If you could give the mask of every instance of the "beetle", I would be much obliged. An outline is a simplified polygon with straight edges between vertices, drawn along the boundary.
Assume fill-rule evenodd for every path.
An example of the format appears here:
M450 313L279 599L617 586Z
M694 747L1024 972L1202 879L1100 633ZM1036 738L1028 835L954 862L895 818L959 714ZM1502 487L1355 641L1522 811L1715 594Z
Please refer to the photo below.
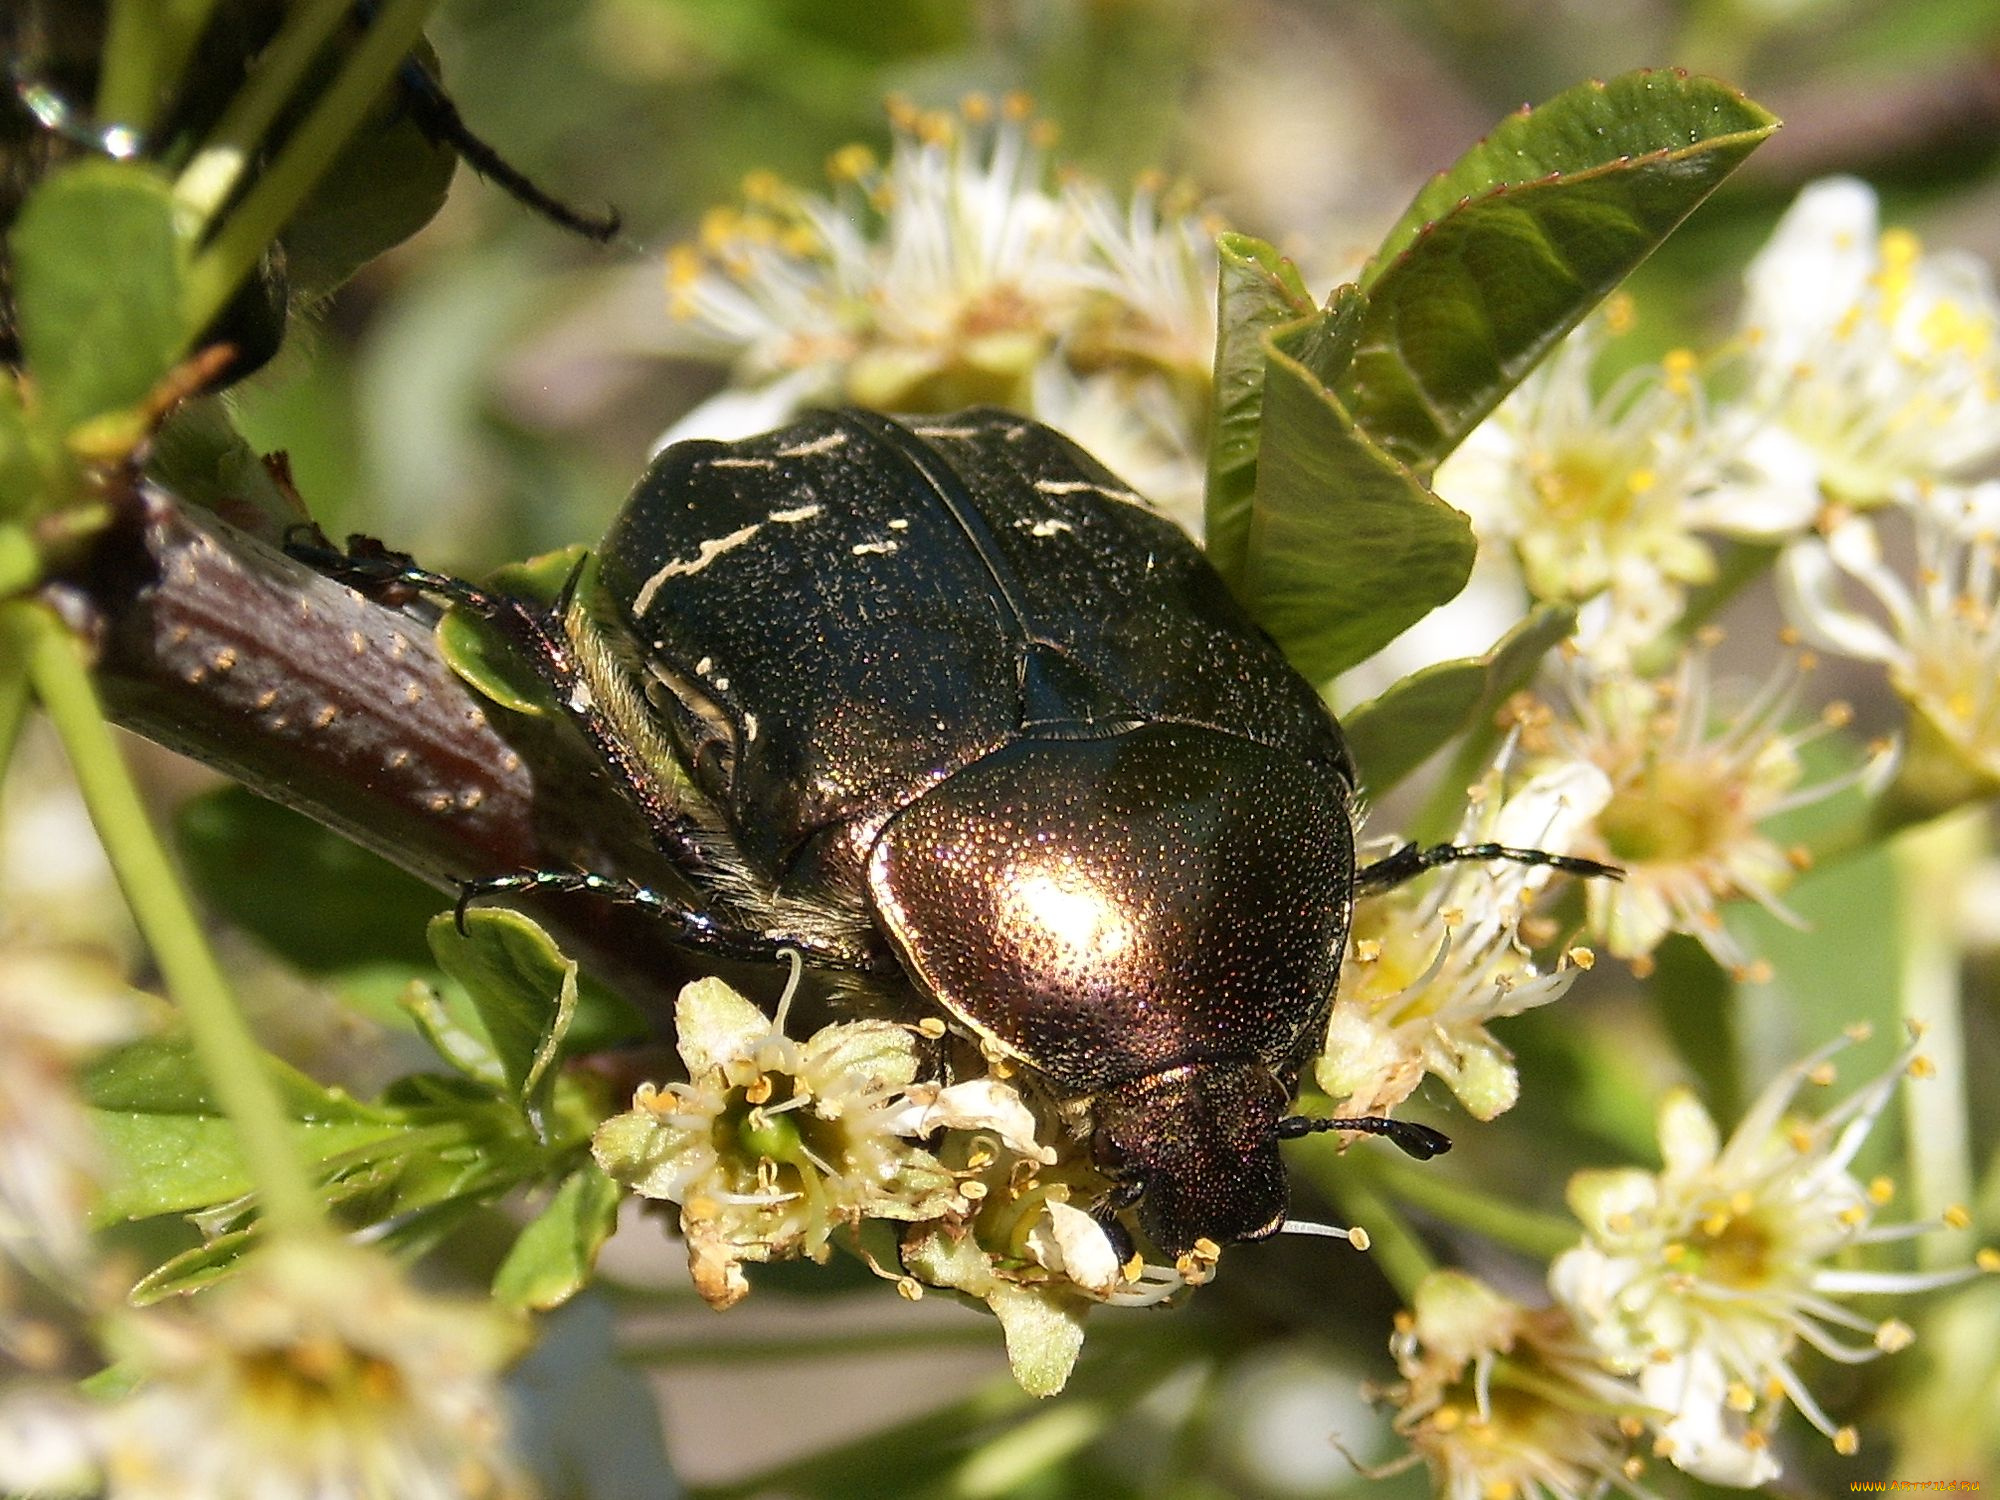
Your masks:
M1449 1148L1445 1136L1409 1121L1288 1116L1301 1069L1325 1032L1356 896L1458 858L1511 859L1597 876L1617 873L1597 862L1493 845L1407 847L1356 868L1357 774L1333 715L1182 531L1052 428L993 408L903 422L861 411L819 413L745 443L682 442L659 454L603 540L591 579L575 580L552 614L387 560L396 577L471 604L533 658L701 898L697 906L593 872L526 871L468 885L464 898L530 890L593 891L650 905L682 944L739 958L773 959L789 948L818 968L906 979L926 1002L1032 1077L1088 1132L1094 1161L1115 1186L1098 1213L1108 1228L1126 1206L1167 1254L1272 1235L1287 1217L1280 1140L1324 1128L1379 1133L1421 1158Z

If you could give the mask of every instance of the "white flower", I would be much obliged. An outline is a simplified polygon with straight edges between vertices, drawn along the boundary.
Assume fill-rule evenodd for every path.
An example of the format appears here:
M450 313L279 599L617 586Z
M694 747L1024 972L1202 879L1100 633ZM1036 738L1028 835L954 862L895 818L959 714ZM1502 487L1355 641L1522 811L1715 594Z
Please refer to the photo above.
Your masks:
M1553 972L1541 973L1519 934L1520 923L1554 872L1547 867L1510 863L1453 864L1425 886L1410 885L1360 902L1322 1057L1315 1064L1315 1080L1351 1115L1378 1115L1408 1098L1428 1072L1442 1079L1475 1117L1488 1120L1511 1106L1519 1091L1511 1054L1487 1031L1487 1023L1548 1003L1566 990L1576 974L1567 955ZM1479 788L1456 843L1492 842L1563 852L1610 795L1609 785L1596 767L1574 763L1533 779L1502 800L1502 772L1496 769Z
M1411 1459L1429 1465L1437 1495L1448 1500L1586 1500L1613 1488L1632 1498L1651 1495L1635 1481L1644 1466L1628 1452L1644 1402L1635 1386L1600 1369L1593 1351L1560 1308L1527 1309L1460 1271L1437 1271L1418 1285L1411 1312L1399 1314L1390 1347L1404 1381L1388 1393L1398 1406L1394 1428L1411 1446Z
M1004 405L1055 425L1168 507L1184 524L1199 525L1206 413L1215 337L1213 226L1164 204L1155 183L1143 181L1124 200L1081 179L1056 186L1046 151L1053 135L1016 95L996 106L976 95L954 116L892 103L893 144L886 166L858 146L834 154L831 195L803 192L762 173L746 183L743 208L712 211L697 243L669 258L669 292L679 350L734 363L733 387L677 423L668 437L735 438L779 424L807 405L845 402L896 411L945 411L983 402Z
M1609 778L1611 794L1574 851L1622 867L1624 879L1593 881L1585 887L1589 928L1595 942L1644 973L1657 946L1671 931L1692 934L1741 977L1751 972L1748 958L1722 924L1719 905L1746 897L1796 925L1779 895L1807 860L1804 851L1782 848L1762 827L1767 820L1842 790L1874 769L1866 763L1847 775L1808 784L1800 752L1807 743L1850 720L1846 705L1829 705L1818 722L1798 731L1785 729L1801 684L1801 666L1791 656L1733 712L1719 714L1714 707L1709 652L1701 647L1684 653L1673 677L1652 682L1580 666L1570 678L1568 715L1531 716L1522 736L1529 749L1595 765Z
M450 1303L414 1292L391 1263L371 1253L330 1242L280 1242L254 1253L236 1280L197 1299L188 1311L134 1313L116 1329L126 1368L141 1377L135 1391L109 1403L51 1394L8 1401L0 1427L0 1487L72 1482L85 1467L95 1471L90 1491L114 1500L498 1500L531 1493L506 1453L504 1411L495 1375L520 1344L521 1331L483 1303Z
M1800 1342L1839 1362L1862 1362L1910 1342L1906 1324L1862 1318L1835 1299L1860 1292L1913 1292L1977 1275L1972 1268L1929 1274L1859 1269L1854 1258L1859 1247L1917 1236L1941 1225L1872 1223L1895 1189L1887 1178L1863 1184L1848 1169L1901 1077L1928 1071L1913 1045L1880 1075L1814 1122L1791 1114L1800 1087L1832 1081L1831 1058L1851 1039L1842 1037L1778 1075L1725 1143L1704 1108L1685 1090L1668 1094L1658 1116L1663 1170L1618 1169L1578 1173L1568 1195L1587 1237L1552 1266L1549 1285L1615 1369L1639 1375L1649 1400L1671 1414L1661 1426L1661 1451L1683 1468L1722 1483L1756 1483L1776 1472L1767 1452L1768 1433L1786 1402L1795 1406L1845 1452L1856 1442L1850 1429L1837 1428L1802 1382L1791 1360ZM1860 1332L1868 1342L1850 1342L1843 1332Z
M1682 610L1686 588L1714 577L1715 559L1701 532L1763 537L1787 535L1809 522L1816 502L1712 503L1713 468L1705 404L1692 355L1676 351L1662 365L1633 368L1600 392L1593 381L1610 330L1621 326L1630 313L1618 302L1609 315L1585 322L1495 410L1437 470L1437 493L1467 512L1481 538L1507 544L1533 597L1548 601L1599 601L1582 622L1578 644L1598 658L1622 663L1672 624Z
M1913 765L1921 754L1933 774L1943 777L1954 759L1967 795L1986 795L2000 782L2000 578L1994 534L1958 525L1936 513L1922 509L1915 515L1917 563L1914 580L1906 580L1885 562L1873 526L1863 518L1849 517L1830 527L1824 538L1800 543L1788 551L1778 575L1788 615L1807 639L1826 650L1885 664L1893 687L1912 709ZM1879 616L1862 613L1843 596L1850 581L1879 605Z
M713 1306L727 1307L748 1293L742 1264L803 1253L824 1260L833 1229L871 1217L918 1221L963 1205L953 1175L899 1132L910 1127L903 1096L917 1075L915 1047L908 1029L882 1020L830 1025L802 1043L784 1036L782 1005L777 1023L717 979L686 985L675 1004L676 1034L690 1082L640 1087L632 1110L604 1122L594 1138L595 1157L609 1174L641 1194L678 1203L695 1287Z
M1915 237L1899 228L1879 233L1875 194L1858 179L1832 178L1805 188L1748 270L1744 320L1748 389L1717 430L1718 450L1732 461L1722 500L1759 506L1835 499L1853 505L1920 499L1934 487L1972 477L2000 454L2000 310L1989 271L1972 257L1924 253Z
M129 988L114 961L99 953L25 946L0 947L0 1254L43 1271L78 1273L89 1261L87 1209L100 1168L93 1127L73 1086L74 1068L92 1053L140 1034L145 1015L142 998Z

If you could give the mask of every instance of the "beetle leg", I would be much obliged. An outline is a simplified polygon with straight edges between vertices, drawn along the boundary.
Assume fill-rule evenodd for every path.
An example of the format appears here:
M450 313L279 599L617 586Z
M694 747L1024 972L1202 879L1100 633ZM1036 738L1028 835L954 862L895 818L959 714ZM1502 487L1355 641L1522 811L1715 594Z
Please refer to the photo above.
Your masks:
M417 565L412 558L365 536L351 536L346 553L331 547L316 526L293 527L286 544L287 554L383 603L402 603L398 591L423 592L465 609L500 634L550 688L555 704L586 737L604 766L645 819L657 848L684 874L697 881L713 868L688 819L664 798L631 747L604 718L585 687L563 619L581 574L581 563L549 609Z
M579 209L549 194L467 127L455 103L414 55L404 60L397 73L397 85L411 120L428 140L454 151L468 167L521 204L560 227L601 245L618 236L623 220L615 209L599 214Z
M1451 863L1472 860L1502 860L1528 865L1549 867L1580 876L1623 879L1623 869L1591 859L1489 843L1464 846L1407 844L1381 859L1360 868L1355 875L1356 895L1370 894L1399 885L1427 871Z
M1383 1136L1412 1157L1426 1160L1451 1150L1451 1139L1435 1129L1410 1121L1379 1117L1335 1118L1289 1116L1278 1121L1274 1134L1280 1141L1333 1130L1346 1130Z
M1130 1229L1116 1216L1122 1205L1108 1200L1091 1215L1109 1243L1119 1265L1124 1267L1132 1260L1137 1252Z
M714 916L683 905L663 893L632 881L579 870L537 870L462 882L454 911L455 922L462 934L471 902L490 896L528 892L596 895L613 901L646 908L669 927L668 940L674 944L736 960L773 963L789 952L820 969L866 970L876 966L871 961L791 935L769 933L734 926Z

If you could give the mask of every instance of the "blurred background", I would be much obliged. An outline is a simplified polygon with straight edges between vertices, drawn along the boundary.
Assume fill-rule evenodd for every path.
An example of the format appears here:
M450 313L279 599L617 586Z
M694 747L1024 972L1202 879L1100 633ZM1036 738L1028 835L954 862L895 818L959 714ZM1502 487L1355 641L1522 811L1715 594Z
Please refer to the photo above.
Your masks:
M931 0L448 0L431 32L448 85L473 129L563 199L622 212L624 235L605 249L567 237L464 174L432 225L347 284L232 401L253 444L288 451L296 484L329 532L363 531L461 574L599 534L668 426L722 382L722 369L669 356L663 255L756 169L818 187L830 152L853 140L886 147L885 95L948 107L970 92L1024 90L1061 133L1057 156L1115 185L1157 169L1233 225L1277 242L1321 295L1360 261L1422 182L1510 110L1589 77L1669 64L1726 77L1784 118L1787 125L1632 284L1654 353L1726 323L1743 265L1800 185L1829 171L1859 172L1883 192L1885 220L2000 261L2000 4L1984 0ZM749 1476L891 1429L889 1440L825 1459L791 1486L817 1494L1406 1496L1427 1492L1421 1473L1370 1485L1348 1463L1394 1457L1383 1420L1361 1402L1360 1383L1393 1376L1383 1346L1397 1299L1362 1258L1309 1241L1256 1247L1178 1316L1102 1316L1071 1395L1038 1409L1010 1385L991 1322L937 1298L909 1309L863 1271L772 1268L747 1306L720 1322L685 1291L678 1249L645 1223L612 1244L610 1291L565 1314L524 1378L544 1427L567 1428L575 1495L672 1494L641 1436L656 1396L672 1465L689 1487L749 1494ZM1525 1017L1508 1031L1528 1081L1514 1131L1583 1134L1564 1158L1612 1159L1591 1141L1649 1146L1651 1097L1672 1070L1608 975L1585 1016ZM1860 1011L1893 1018L1894 955L1763 926L1754 939L1833 1027ZM1807 885L1798 901L1827 931L1866 931L1882 912L1883 876L1864 859ZM47 856L87 830L7 822L24 879L92 880ZM614 1337L607 1301L628 1303L614 1338L649 1373L607 1386L602 1354ZM1990 1024L1973 1027L1971 1078L2000 1069ZM2000 897L1956 891L1998 944ZM1532 1293L1535 1267L1479 1263L1501 1285ZM1836 1411L1863 1395L1858 1377L1815 1386ZM1617 1064L1577 1075L1578 1045ZM1879 1472L1878 1444L1839 1480ZM1921 1350L1897 1365L1914 1380Z

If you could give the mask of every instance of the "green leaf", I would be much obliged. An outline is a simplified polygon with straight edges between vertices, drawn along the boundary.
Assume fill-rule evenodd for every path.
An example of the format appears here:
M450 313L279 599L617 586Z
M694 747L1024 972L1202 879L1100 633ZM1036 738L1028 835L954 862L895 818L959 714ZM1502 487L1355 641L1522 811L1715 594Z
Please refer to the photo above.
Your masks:
M1536 109L1516 114L1424 189L1397 223L1362 278L1366 304L1359 349L1339 391L1360 426L1397 457L1423 472L1436 464L1570 329L1656 247L1778 125L1774 117L1724 84L1671 71L1642 71L1572 89Z
M1350 289L1342 289L1325 315L1297 322L1267 337L1262 430L1242 595L1251 612L1310 681L1323 682L1370 656L1412 623L1459 592L1469 574L1476 546L1467 519L1428 491L1411 472L1358 428L1327 380L1344 365L1359 306Z
M392 93L376 115L356 130L281 233L287 274L296 295L314 299L334 290L364 264L418 232L442 206L457 164L455 152L429 139L405 111L395 106Z
M259 454L237 430L229 406L219 397L210 396L184 402L172 412L153 440L146 472L178 496L216 511L230 521L269 540L276 540L287 526L307 520L296 496L279 486Z
M1539 605L1488 652L1479 657L1438 663L1404 678L1376 698L1341 716L1341 727L1368 792L1378 798L1464 730L1489 721L1505 700L1530 682L1545 655L1574 630L1575 609L1567 605Z
M428 973L433 965L424 930L445 899L436 891L373 854L308 819L235 785L193 799L182 808L175 825L182 857L202 894L234 921L289 961L312 975L335 974L379 963Z
M253 1188L237 1145L235 1129L216 1104L188 1042L176 1039L143 1041L113 1051L87 1069L80 1079L80 1089L109 1162L105 1188L95 1210L100 1223L199 1209L245 1196ZM396 1112L370 1106L323 1087L285 1064L266 1058L287 1117L295 1123L300 1150L311 1163L323 1168L352 1152L390 1141L409 1127Z
M239 1228L220 1234L170 1259L140 1279L127 1294L132 1305L144 1307L176 1296L187 1295L228 1279L238 1269L244 1254L256 1244L260 1237L254 1228Z
M1282 325L1313 314L1315 306L1294 265L1266 243L1246 235L1226 233L1218 237L1219 275L1219 330L1214 369L1214 418L1209 450L1206 495L1206 551L1211 562L1231 584L1240 583L1246 553L1262 418L1266 334Z
M546 604L553 604L576 577L590 556L589 550L584 544L571 544L515 563L507 564L495 570L488 580L488 586L496 591Z
M429 924L429 943L440 967L463 987L510 1094L533 1116L540 1115L554 1080L552 1067L575 1011L577 965L562 954L540 925L518 912L486 909L467 912L462 933L452 914L440 915Z
M48 176L26 203L9 237L21 349L50 422L66 430L92 418L138 405L180 359L190 336L182 304L189 249L176 230L170 185L156 170L137 163L90 159L63 168Z
M565 1303L588 1282L598 1254L615 1227L622 1189L592 1161L588 1161L565 1179L545 1209L522 1230L494 1278L494 1295L508 1306L544 1312Z
M548 683L484 621L467 609L456 605L448 608L437 626L438 645L447 664L474 690L513 712L539 716L558 711ZM559 598L590 554L580 543L505 566L490 578L486 587L499 593L550 605Z
M462 985L434 985L419 978L405 981L396 1003L441 1058L462 1076L492 1093L508 1092L506 1071L480 1011Z

